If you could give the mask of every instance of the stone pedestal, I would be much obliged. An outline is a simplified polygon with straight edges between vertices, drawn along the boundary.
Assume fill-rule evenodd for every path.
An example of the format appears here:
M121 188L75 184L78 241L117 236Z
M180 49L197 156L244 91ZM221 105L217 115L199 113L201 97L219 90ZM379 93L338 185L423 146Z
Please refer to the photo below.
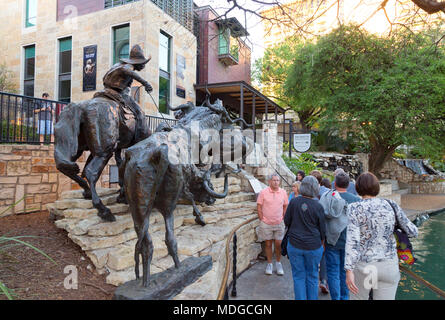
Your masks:
M173 267L159 273L150 276L150 282L148 287L142 287L142 273L141 275L141 279L130 281L118 287L115 292L113 299L116 300L168 300L174 297L182 291L186 287L194 282L212 268L212 256L204 256L200 257L190 257L181 262L181 266L177 269Z

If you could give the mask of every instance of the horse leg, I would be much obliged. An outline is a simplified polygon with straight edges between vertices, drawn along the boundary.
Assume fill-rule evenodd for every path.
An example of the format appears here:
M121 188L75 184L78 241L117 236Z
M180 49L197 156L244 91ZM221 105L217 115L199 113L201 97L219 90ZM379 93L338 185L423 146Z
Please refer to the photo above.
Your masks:
M115 158L119 171L119 187L120 185L119 195L116 202L121 203L128 204L128 203L125 196L124 179L125 166L126 162L122 160L121 151L121 149L117 149L115 153Z
M85 197L85 194L91 193L90 188L87 182L81 177L77 174L68 170L65 169L65 167L60 167L59 170L60 171L68 177L73 180L83 189L84 189L84 195L85 199L91 199L91 195L89 198ZM73 162L77 161L80 157L83 154L84 150L80 148L77 153L73 160Z
M111 153L105 156L94 156L90 163L86 166L85 170L85 174L89 184L92 196L93 206L99 211L98 216L105 220L111 222L116 220L114 216L108 208L103 204L96 191L96 185L97 181L101 174L105 166L108 162L112 155Z
M81 175L81 178L85 178L85 169L89 163L90 163L93 158L93 155L90 153L88 157ZM83 195L84 199L92 199L91 191L89 187L88 188L87 190L84 189Z
M147 222L146 224L144 221L144 229L142 230L143 236L142 234L141 249L142 260L143 272L143 279L142 284L144 287L148 287L149 283L150 270L150 266L152 259L154 247L153 244L151 237L148 231L148 221ZM145 219L148 220L148 215ZM145 225L147 225L146 227L145 229Z
M165 242L168 249L168 252L173 259L176 268L180 268L180 262L178 257L177 248L177 243L176 239L174 235L174 220L173 209L169 209L162 211L162 213L164 218L166 230L165 235Z

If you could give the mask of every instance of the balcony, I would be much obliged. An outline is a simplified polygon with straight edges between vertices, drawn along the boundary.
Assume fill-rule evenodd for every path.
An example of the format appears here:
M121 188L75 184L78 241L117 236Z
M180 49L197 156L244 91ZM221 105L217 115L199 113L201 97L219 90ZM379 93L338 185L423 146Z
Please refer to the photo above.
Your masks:
M227 46L221 46L220 45L218 58L220 62L227 66L238 65L239 61L239 48L238 44L234 44L230 46L230 51L229 51Z

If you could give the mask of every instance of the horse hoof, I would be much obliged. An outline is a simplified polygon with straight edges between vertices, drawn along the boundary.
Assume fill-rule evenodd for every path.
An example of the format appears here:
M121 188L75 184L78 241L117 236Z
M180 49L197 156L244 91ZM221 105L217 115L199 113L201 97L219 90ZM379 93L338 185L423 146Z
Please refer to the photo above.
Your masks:
M92 199L92 195L91 191L84 191L83 194L84 199L88 199L90 200Z
M99 217L100 217L105 221L112 222L116 221L116 219L114 215L109 211L107 211L102 213L100 212L98 213Z
M206 224L204 220L203 221L202 217L197 216L195 219L195 222L200 225L203 226L207 225Z
M128 204L128 201L127 201L125 196L120 196L120 194L117 198L117 203Z

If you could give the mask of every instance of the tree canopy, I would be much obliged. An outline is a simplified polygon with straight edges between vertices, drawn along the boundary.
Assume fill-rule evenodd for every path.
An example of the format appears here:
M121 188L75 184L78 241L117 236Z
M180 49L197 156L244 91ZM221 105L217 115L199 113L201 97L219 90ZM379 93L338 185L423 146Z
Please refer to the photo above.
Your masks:
M424 155L433 158L445 152L445 144L443 130L445 123L445 53L443 48L437 45L432 32L415 33L405 32L394 33L391 37L385 38L372 35L355 26L343 26L320 38L316 44L307 44L297 51L284 86L284 94L293 99L297 104L319 106L322 110L320 121L323 127L338 128L339 132L349 132L366 137L370 150L370 171L378 174L380 168L399 145L406 144L419 146Z

